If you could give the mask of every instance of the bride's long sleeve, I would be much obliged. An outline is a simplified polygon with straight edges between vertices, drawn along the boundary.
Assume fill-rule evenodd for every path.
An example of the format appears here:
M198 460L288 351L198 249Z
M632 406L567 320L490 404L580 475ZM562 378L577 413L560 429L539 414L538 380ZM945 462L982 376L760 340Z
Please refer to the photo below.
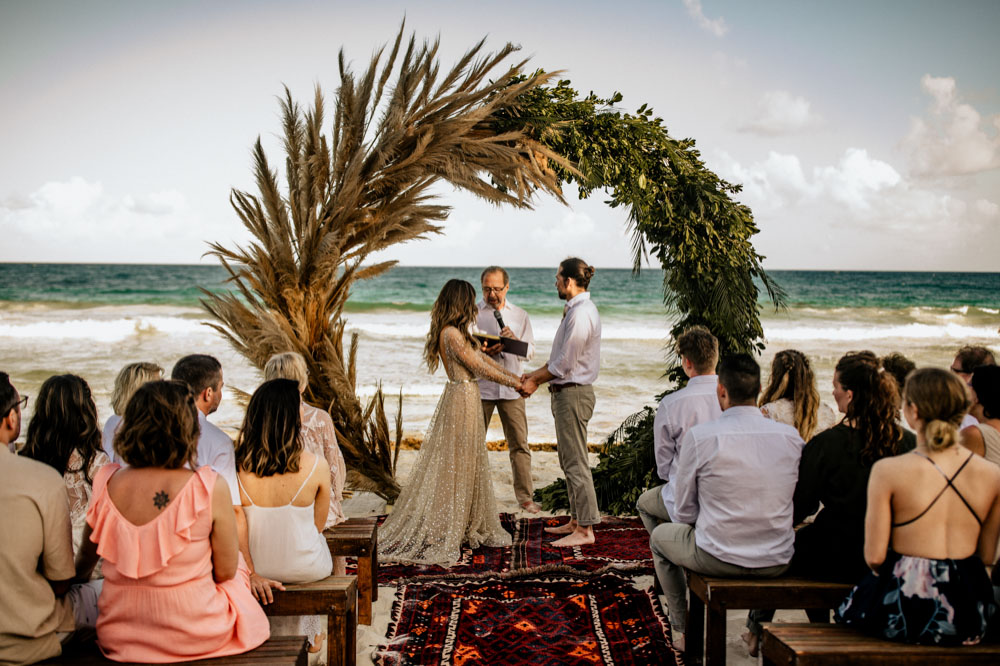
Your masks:
M480 350L474 348L458 329L449 326L442 334L442 343L446 354L463 366L478 379L484 379L511 387L517 387L521 378L509 372Z

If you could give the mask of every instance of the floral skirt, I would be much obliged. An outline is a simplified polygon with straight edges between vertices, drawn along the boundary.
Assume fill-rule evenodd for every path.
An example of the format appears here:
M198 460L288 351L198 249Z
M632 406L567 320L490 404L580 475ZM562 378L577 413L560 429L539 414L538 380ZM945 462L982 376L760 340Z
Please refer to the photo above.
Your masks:
M987 632L987 626L997 609L991 583L981 560L975 556L960 560L939 560L900 555L890 550L878 575L869 572L836 611L835 617L837 621L885 638L909 643L951 645L978 643Z

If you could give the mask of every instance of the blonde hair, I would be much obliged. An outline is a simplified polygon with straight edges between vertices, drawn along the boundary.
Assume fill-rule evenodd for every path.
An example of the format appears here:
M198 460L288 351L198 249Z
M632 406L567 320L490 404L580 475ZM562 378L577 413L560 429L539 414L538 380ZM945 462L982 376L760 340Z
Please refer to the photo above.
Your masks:
M443 287L432 307L431 316L431 326L425 342L424 359L430 372L433 373L439 365L439 339L442 331L449 326L455 326L474 348L479 345L469 330L470 326L477 318L476 293L472 284L464 280L450 279Z
M957 443L959 439L959 426L970 405L963 382L956 374L939 368L924 368L912 371L907 377L904 390L904 401L915 406L918 418L924 422L923 434L928 448L932 451L941 451Z
M264 378L266 382L275 379L290 379L298 382L300 393L305 391L308 386L308 371L306 362L303 356L296 352L285 352L273 355L269 358L264 368Z
M146 362L129 363L121 369L116 377L111 397L111 405L115 415L123 415L128 402L139 387L148 382L162 379L165 370L156 363Z
M804 441L809 441L817 426L820 397L811 366L807 357L799 351L790 349L778 352L772 362L769 382L759 401L760 406L782 399L789 399L793 404L793 422Z

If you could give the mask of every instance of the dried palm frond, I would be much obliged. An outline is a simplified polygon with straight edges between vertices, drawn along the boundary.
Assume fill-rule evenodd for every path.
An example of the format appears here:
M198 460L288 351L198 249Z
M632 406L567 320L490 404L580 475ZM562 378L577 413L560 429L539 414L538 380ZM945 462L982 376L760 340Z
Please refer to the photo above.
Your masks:
M345 351L343 311L355 281L374 277L392 268L393 261L365 265L371 254L396 244L438 233L451 208L438 203L430 188L441 179L499 205L530 207L532 196L539 189L563 199L551 163L573 170L564 158L520 132L496 132L495 113L515 106L518 96L545 84L558 73L522 76L523 61L499 70L516 48L508 44L495 53L485 53L482 41L471 48L444 77L439 77L438 42L418 44L412 36L405 45L402 26L385 61L383 48L376 52L364 74L355 75L340 52L339 64L340 86L333 102L333 131L329 138L323 133L325 98L317 86L311 109L304 112L286 87L281 104L285 161L283 190L258 138L252 153L257 194L233 190L230 203L253 239L244 247L212 243L210 251L228 272L231 293L206 293L202 303L218 322L210 324L258 369L276 352L297 351L306 358L310 378L305 400L330 412L354 488L373 490L391 501L399 493L381 387L365 408L356 394L358 334L353 334ZM397 451L401 435L401 414L398 410L395 439Z

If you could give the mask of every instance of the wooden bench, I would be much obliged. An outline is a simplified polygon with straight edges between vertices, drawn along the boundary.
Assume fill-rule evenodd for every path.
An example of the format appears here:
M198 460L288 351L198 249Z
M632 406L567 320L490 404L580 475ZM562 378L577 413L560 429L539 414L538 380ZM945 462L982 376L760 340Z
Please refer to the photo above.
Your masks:
M761 651L764 664L811 666L825 666L861 664L902 665L932 664L936 666L950 664L1000 664L1000 646L994 643L971 646L944 647L899 643L865 635L853 629L839 625L767 623L763 625Z
M354 666L356 661L357 591L357 579L353 576L332 576L323 580L311 583L286 585L286 591L273 590L273 602L262 607L268 616L314 615L327 615L327 624L328 666Z
M686 659L690 662L697 661L704 655L706 664L711 666L725 664L726 615L728 610L748 609L831 609L840 604L853 587L848 584L818 581L791 577L767 578L714 578L688 571L688 582L690 594L690 607L685 635Z
M323 532L332 556L352 556L357 558L358 596L358 622L369 626L372 621L372 603L378 599L377 517L354 517Z
M177 662L188 666L226 666L249 665L306 666L308 662L306 637L298 636L271 637L254 650L238 655L193 661ZM68 647L62 656L41 663L66 666L105 666L124 663L109 660L101 654L94 641Z

